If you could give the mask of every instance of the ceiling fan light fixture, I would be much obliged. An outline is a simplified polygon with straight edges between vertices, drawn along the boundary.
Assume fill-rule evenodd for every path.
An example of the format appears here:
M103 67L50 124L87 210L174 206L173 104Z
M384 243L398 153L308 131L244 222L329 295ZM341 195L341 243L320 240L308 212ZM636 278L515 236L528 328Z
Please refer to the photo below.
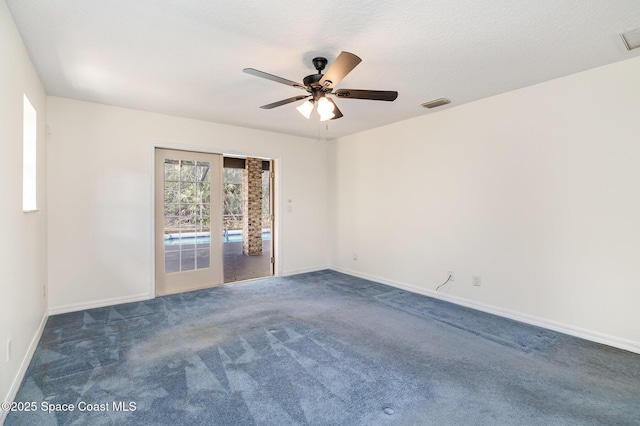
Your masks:
M320 115L320 121L322 122L327 121L335 117L335 113L331 112L329 112Z
M301 105L297 107L296 108L300 114L304 115L304 116L307 120L312 117L311 116L311 112L313 111L313 101L310 99L306 101Z
M317 102L318 104L317 110L319 115L322 117L324 116L328 116L329 114L333 114L334 116L334 105L325 97L320 97ZM323 121L325 120L320 120Z

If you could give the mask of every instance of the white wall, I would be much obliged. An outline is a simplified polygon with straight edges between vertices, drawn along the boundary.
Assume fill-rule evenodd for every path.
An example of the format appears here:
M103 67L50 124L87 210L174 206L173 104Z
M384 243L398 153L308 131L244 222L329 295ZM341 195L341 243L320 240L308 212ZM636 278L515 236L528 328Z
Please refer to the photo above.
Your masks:
M335 197L333 201L333 264L337 269L429 293L447 279L447 270L455 271L455 281L441 290L459 300L538 320L640 352L640 145L640 58L636 58L347 137L330 142ZM472 275L481 275L481 287L472 286Z
M51 313L87 306L149 297L153 280L152 265L152 157L154 144L221 153L243 154L276 159L279 166L276 187L276 198L279 228L278 273L285 275L301 271L327 267L329 263L327 212L327 143L303 138L163 115L54 97L48 97L48 121L50 132L48 155L49 212L49 276ZM283 206L290 198L293 210L289 213Z
M44 293L46 282L46 157L45 148L46 99L44 91L5 3L0 1L0 51L2 55L0 62L0 158L2 162L0 169L0 268L2 274L0 289L0 398L4 401L11 401L24 371L30 359L30 351L33 340L38 337L41 324L46 315L47 302ZM41 211L32 213L22 213L23 94L26 94L37 112L37 204ZM11 339L11 359L7 361L6 351L8 339ZM0 412L0 423L6 413Z

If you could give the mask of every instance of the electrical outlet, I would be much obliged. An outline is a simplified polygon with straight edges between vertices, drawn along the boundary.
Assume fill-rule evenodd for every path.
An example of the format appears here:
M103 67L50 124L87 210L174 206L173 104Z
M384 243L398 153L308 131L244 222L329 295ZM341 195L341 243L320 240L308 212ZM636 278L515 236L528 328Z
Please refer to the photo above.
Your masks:
M481 277L478 275L474 275L472 278L473 285L476 286L481 286Z
M352 259L354 260L352 261L356 261L358 260L358 256L357 253L353 253Z
M8 363L11 359L11 346L12 340L9 338L7 342L6 355L6 360Z
M455 275L454 271L447 271L447 276L450 278L448 279L450 282L455 281Z

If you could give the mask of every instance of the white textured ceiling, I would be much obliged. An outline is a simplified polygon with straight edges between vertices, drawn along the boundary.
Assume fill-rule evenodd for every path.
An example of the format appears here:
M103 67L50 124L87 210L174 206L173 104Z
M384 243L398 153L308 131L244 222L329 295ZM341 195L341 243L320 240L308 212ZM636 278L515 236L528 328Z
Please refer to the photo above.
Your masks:
M330 139L418 116L621 60L640 55L640 49L626 52L618 33L640 26L640 0L428 0L382 1L325 0L321 1L109 0L6 0L48 94L52 95L316 138ZM300 90L243 73L242 68L251 67L298 82L315 71L310 60L316 56L327 56L330 65L342 50L357 54L363 61L336 88L399 91L396 102L337 99L344 118L324 123L303 118L295 108L300 102L265 111L258 106L302 94ZM420 103L440 97L451 98L452 104L432 111L422 108Z

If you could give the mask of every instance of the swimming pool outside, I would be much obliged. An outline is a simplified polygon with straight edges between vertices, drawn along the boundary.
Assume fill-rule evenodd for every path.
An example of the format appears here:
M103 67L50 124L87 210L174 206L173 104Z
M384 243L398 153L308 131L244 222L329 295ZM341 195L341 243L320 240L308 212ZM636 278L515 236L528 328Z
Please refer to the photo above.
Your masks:
M209 233L186 233L184 234L169 234L164 236L164 245L167 246L191 245L198 244L210 244L210 237ZM243 240L241 230L233 230L224 232L223 237L223 242L242 242ZM262 240L271 240L271 233L269 229L263 229L262 234Z

